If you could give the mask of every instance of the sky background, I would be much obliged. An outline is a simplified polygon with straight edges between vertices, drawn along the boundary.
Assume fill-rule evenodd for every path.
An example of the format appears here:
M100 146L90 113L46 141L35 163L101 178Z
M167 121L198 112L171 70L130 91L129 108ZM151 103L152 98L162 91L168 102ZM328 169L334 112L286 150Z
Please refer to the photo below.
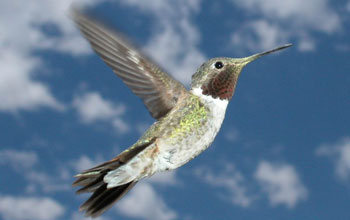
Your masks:
M149 1L125 0L116 1L54 0L17 1L1 0L0 8L0 220L35 220L84 219L77 207L88 197L75 194L71 184L74 174L111 158L135 142L148 126L154 122L141 101L124 85L91 49L74 26L68 14L72 2L82 6L126 35L159 64L188 87L192 75L200 64L210 58L219 56L242 57L287 43L293 43L294 47L258 60L245 67L238 82L235 95L228 107L224 123L212 146L194 160L174 172L158 175L141 182L99 220L124 219L142 219L165 220L253 219L350 220L350 61L350 0L302 0L234 0L212 1L207 0Z

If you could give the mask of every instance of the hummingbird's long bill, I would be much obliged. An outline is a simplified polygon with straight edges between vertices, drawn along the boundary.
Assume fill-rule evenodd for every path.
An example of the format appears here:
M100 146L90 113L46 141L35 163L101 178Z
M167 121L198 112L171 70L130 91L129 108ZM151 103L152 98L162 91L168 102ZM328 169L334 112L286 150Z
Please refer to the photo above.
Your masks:
M270 50L264 52L258 53L248 57L242 58L242 63L244 66L249 63L265 55L281 50L292 46L292 44L284 44L286 45L280 46L271 50Z

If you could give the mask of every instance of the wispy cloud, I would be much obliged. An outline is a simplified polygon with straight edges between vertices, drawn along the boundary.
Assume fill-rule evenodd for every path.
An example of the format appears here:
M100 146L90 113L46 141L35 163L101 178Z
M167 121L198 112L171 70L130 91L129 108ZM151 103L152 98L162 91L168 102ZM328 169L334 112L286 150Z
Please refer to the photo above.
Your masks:
M45 172L39 171L37 168L40 163L37 153L30 151L25 151L13 150L5 149L0 151L0 165L10 167L23 178L27 181L26 192L30 193L34 193L40 191L47 193L48 192L66 191L66 190L70 189L70 184L66 183L67 177L64 169L56 171L58 174L49 174Z
M89 157L86 155L82 155L76 160L74 160L70 162L71 165L75 172L80 172L87 169L91 168L98 165L99 164L105 161L102 157L102 156L97 155L94 159Z
M73 220L84 220L88 219L84 216L83 212L73 212L70 219ZM104 216L100 216L96 218L93 219L96 220L110 220L110 218Z
M23 176L28 182L26 188L26 192L32 194L40 192L49 193L55 193L63 191L68 191L72 189L71 183L73 182L72 176L82 171L95 166L105 161L100 154L93 158L91 158L85 155L81 155L79 158L59 164L54 171L48 172L44 172L40 170L36 169L28 169L20 172Z
M0 214L4 220L28 220L32 219L41 220L52 220L57 219L63 215L66 209L59 203L51 198L47 197L19 197L2 195L0 198Z
M340 28L340 19L337 13L330 6L329 0L311 0L307 2L300 0L287 0L283 1L273 0L269 0L262 2L258 0L236 0L237 6L245 8L252 11L256 13L260 13L269 18L274 19L295 19L291 25L304 28L310 28L329 33L333 32Z
M254 175L257 180L260 184L263 190L267 195L269 199L271 205L275 206L280 204L285 205L289 208L292 208L299 202L306 199L308 195L308 192L306 188L302 183L297 172L293 166L288 164L279 164L273 163L266 161L261 161L258 166L256 171Z
M30 171L27 171L24 175L24 176L28 182L26 189L27 192L30 193L42 192L49 193L65 191L71 189L71 184L66 182L66 178L63 178L66 176L58 175L54 175L43 172L37 171L38 170L34 170Z
M55 97L47 84L36 79L41 69L48 70L44 58L36 54L37 51L51 51L70 54L74 56L93 53L88 44L83 39L68 16L70 8L73 2L81 7L94 5L103 2L92 0L63 0L58 3L51 0L38 0L36 4L28 6L26 1L22 0L14 2L0 2L0 27L2 31L0 38L0 67L2 71L0 78L0 111L13 112L20 110L33 110L43 107L49 107L61 111L65 109L65 105ZM199 11L200 0L184 1L144 1L124 0L119 3L135 7L146 13L154 14L154 28L151 38L145 48L158 62L163 65L184 83L188 84L191 76L195 70L205 59L202 53L197 48L200 39L199 33L191 21L191 15ZM122 121L116 120L113 124L121 129L126 128ZM7 21L12 21L10 26Z
M162 172L158 173L151 177L147 179L147 182L155 184L170 185L175 185L179 184L179 180L178 180L176 175L176 171L173 170L173 171Z
M318 148L317 147L316 154L320 156L325 156L331 159L332 161L335 165L335 173L338 178L344 181L350 179L350 139L349 137L345 137L332 144L324 144Z
M245 180L242 174L231 164L226 164L225 168L214 174L209 168L205 167L200 167L195 171L196 175L202 179L209 184L215 187L222 188L226 191L223 196L223 197L231 202L236 205L243 207L249 207L253 201L253 196L248 195Z
M136 131L141 135L149 128L151 124L149 123L143 122L141 122L137 124L136 127Z
M68 11L73 0L63 0L59 2L48 0L38 0L36 3L29 6L25 0L15 1L2 1L0 4L0 28L3 32L0 36L0 68L3 72L0 75L0 111L14 112L20 110L34 110L40 107L48 107L62 111L65 107L51 92L49 86L45 83L35 79L38 75L39 69L47 69L44 59L33 52L48 50L56 51L73 55L85 54L91 51L85 41L83 41L80 35L68 17ZM85 5L91 5L98 1L86 0L73 1ZM49 30L56 32L58 34L49 34ZM11 25L7 22L11 20Z
M38 157L36 153L31 151L23 151L7 149L5 149L0 151L0 165L9 166L17 170L20 170L24 168L30 168L34 166L38 161Z
M98 92L86 92L86 93L76 96L73 101L73 105L77 110L82 121L86 123L89 123L100 120L108 120L116 116L119 116L125 112L125 105L117 105L108 100L104 99Z
M200 0L160 1L146 1L124 0L120 2L129 6L136 7L140 10L146 13L149 13L154 16L154 29L150 39L144 49L148 53L160 64L174 75L179 80L187 85L190 83L191 76L206 58L198 49L198 45L200 41L200 33L192 22L191 20L191 16L200 10Z
M50 107L60 111L64 110L64 105L57 101L51 93L47 85L38 81L34 80L34 71L38 69L43 65L40 59L10 48L4 48L0 43L0 67L2 71L0 75L0 111L11 112L15 112L20 109L29 110L34 110L43 106ZM1 18L0 14L0 20L4 21L10 18ZM1 28L5 34L6 33L6 29ZM22 36L24 34L18 34Z
M116 104L104 98L97 92L86 92L75 97L73 101L73 105L76 109L79 114L81 120L85 123L93 123L99 121L110 123L114 126L119 133L125 133L129 131L130 127L122 118L126 110L126 106L122 104Z
M242 28L232 34L232 43L236 46L246 46L252 50L263 50L270 49L283 42L285 43L287 39L287 34L277 25L271 23L263 19L258 20L254 20L247 23L242 26Z
M126 197L122 199L116 207L119 212L124 215L129 217L136 218L146 219L163 220L170 220L175 219L179 216L175 211L168 207L161 197L156 192L150 183L142 182L135 186L135 187Z
M313 36L313 32L332 34L342 29L341 19L336 11L330 5L329 0L311 0L306 2L302 0L288 0L284 1L272 0L263 1L255 0L231 0L235 5L247 11L249 14L258 15L259 19L253 18L249 20L237 31L232 34L232 42L237 47L245 45L251 50L263 49L267 49L277 45L294 39L298 40L297 47L302 51L307 51L314 50L316 46L316 42Z
M234 127L229 128L227 131L226 131L224 136L226 140L230 141L231 142L235 142L239 139L240 133L238 129Z

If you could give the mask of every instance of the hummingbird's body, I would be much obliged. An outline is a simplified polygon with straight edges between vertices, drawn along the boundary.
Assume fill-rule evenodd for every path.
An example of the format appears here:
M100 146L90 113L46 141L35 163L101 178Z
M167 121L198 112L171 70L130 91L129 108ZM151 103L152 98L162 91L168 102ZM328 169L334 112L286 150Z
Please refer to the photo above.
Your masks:
M147 148L134 157L126 164L118 169L107 174L104 179L110 187L121 185L129 182L133 180L139 180L145 177L150 176L157 172L175 169L181 166L199 154L211 144L220 128L223 121L228 101L226 100L215 99L198 94L201 89L194 89L188 94L164 117L153 124L137 142L129 149L125 151L125 153L145 143L149 143Z
M204 63L192 77L191 91L187 91L183 85L164 72L157 66L113 32L84 15L77 12L74 16L76 23L93 48L133 92L141 98L153 117L157 120L136 143L113 159L93 168L87 170L77 175L77 179L73 185L82 187L76 192L93 192L92 196L79 208L86 211L86 215L96 217L105 211L128 191L140 180L159 172L176 169L188 162L210 146L218 132L224 119L227 106L234 93L237 81L243 67L248 63L261 56L291 46L287 45L269 51L244 58L214 58Z

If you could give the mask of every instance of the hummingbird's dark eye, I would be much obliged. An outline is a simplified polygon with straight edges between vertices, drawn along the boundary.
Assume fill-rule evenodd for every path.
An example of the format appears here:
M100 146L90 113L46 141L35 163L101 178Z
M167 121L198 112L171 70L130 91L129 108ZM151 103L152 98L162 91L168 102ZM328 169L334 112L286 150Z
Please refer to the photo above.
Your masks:
M215 68L220 69L224 66L222 62L220 61L219 61L215 63Z

